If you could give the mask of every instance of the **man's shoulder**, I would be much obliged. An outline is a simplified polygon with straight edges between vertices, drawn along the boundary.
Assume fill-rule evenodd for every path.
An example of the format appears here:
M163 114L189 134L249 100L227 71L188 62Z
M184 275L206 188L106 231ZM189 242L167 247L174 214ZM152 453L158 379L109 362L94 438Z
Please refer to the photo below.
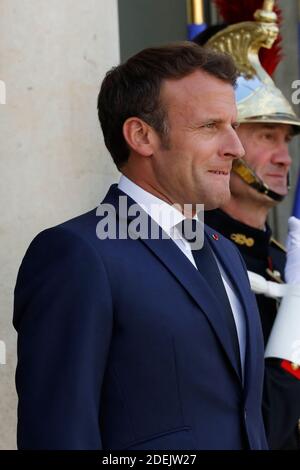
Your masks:
M65 231L81 237L83 237L97 234L96 233L96 226L99 219L97 216L97 207L87 212L74 217L55 226L53 229Z
M96 228L95 226L97 222L96 209L91 210L91 211L84 213L51 227L49 227L43 230L36 235L31 244L37 243L39 240L48 239L54 239L58 237L63 238L75 239L78 238L84 239L89 237L96 233Z
M78 246L83 245L89 246L83 241L93 237L89 235L92 231L93 221L96 221L94 214L96 213L94 210L73 218L57 225L45 229L40 232L33 238L26 251L24 259L35 259L37 263L41 263L43 260L55 257L63 257L72 251L78 251Z
M62 252L66 254L72 254L85 251L90 253L94 252L98 257L110 255L118 247L123 250L124 239L118 236L122 228L123 232L126 224L126 220L120 219L118 211L119 207L118 205L120 197L124 195L114 183L109 189L103 200L93 209L56 225L45 229L36 235L27 249L25 257L33 254L36 258L38 252L47 257L47 252L51 253ZM120 240L118 244L114 240Z
M105 211L98 210L103 206L109 206L114 209L116 201L120 194L119 193L116 185L112 185L109 189L105 197L99 205L93 209L51 227L47 228L38 234L33 240L31 244L35 245L37 241L40 241L46 239L50 239L54 240L59 238L62 239L86 241L92 244L99 242L99 237L97 237L97 226L99 222L105 215ZM114 214L114 218L116 221L116 217Z
M117 220L116 213L118 199L123 193L119 191L116 184L112 184L103 200L99 204L98 206L87 212L81 214L59 224L51 228L57 231L64 231L74 235L75 236L77 235L81 237L96 237L96 229L97 225L101 218L105 217L107 208L111 209L110 215L114 214L114 219ZM101 210L99 209L104 208Z

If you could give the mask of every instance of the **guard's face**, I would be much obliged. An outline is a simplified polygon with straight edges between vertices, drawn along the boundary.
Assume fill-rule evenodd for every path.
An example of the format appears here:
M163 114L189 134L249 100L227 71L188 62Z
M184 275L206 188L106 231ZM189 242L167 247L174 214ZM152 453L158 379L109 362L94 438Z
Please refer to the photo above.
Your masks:
M170 202L182 204L187 203L193 204L204 203L206 209L215 208L226 202L230 196L229 184L230 174L233 159L244 156L244 150L238 138L236 131L237 113L233 89L231 85L201 71L197 71L180 80L166 80L162 87L161 99L167 111L169 131L169 144L167 148L162 145L160 138L152 158L152 165L156 180L155 184Z
M281 195L286 195L288 191L287 182L287 177L291 162L291 158L289 154L288 144L291 139L292 133L292 129L290 125L280 124L257 124L243 124L239 127L238 132L239 137L245 149L245 159L247 162L256 173L272 190ZM243 183L242 191L246 190Z

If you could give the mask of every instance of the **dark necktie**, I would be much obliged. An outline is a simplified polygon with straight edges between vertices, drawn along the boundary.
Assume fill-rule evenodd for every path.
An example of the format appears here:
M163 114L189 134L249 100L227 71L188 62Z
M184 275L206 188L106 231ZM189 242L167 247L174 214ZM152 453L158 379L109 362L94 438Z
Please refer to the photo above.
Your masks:
M201 228L198 221L194 219L190 220L186 219L181 226L181 230L183 235L191 244L192 253L197 267L199 271L206 280L209 286L214 293L218 300L220 305L220 312L223 316L226 324L228 327L233 345L235 355L237 359L240 369L240 351L236 326L228 296L212 249L209 242L206 234L204 234L204 239L203 248L193 249L193 234L200 233Z

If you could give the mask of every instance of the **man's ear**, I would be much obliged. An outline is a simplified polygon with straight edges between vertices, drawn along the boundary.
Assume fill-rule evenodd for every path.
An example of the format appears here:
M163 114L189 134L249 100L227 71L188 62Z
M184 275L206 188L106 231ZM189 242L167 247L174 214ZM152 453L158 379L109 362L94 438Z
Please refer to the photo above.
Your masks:
M154 135L154 130L146 123L141 119L137 117L130 117L124 122L123 127L123 135L129 147L133 150L139 154L143 156L151 156L154 151L155 140Z

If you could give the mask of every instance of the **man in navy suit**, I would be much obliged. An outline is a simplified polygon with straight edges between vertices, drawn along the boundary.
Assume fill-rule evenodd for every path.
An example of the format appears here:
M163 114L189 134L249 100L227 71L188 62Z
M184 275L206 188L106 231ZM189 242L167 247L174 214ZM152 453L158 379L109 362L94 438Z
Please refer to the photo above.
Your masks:
M39 234L30 246L21 265L15 291L14 324L18 332L18 363L16 381L19 398L18 419L18 447L24 449L131 449L266 449L266 443L261 411L263 371L263 340L255 301L250 289L246 271L237 249L221 235L205 227L203 249L193 249L191 240L182 229L187 213L182 210L187 204L190 210L187 216L199 226L195 209L200 203L211 209L223 204L229 197L229 177L233 159L242 157L244 152L236 133L236 108L234 98L236 71L230 58L189 43L177 43L168 46L146 49L110 71L103 81L98 100L99 116L106 145L122 175L118 185L113 185L99 208ZM145 220L158 228L158 237L142 236L133 216L137 204ZM125 216L120 208L121 195L125 199L129 210Z

